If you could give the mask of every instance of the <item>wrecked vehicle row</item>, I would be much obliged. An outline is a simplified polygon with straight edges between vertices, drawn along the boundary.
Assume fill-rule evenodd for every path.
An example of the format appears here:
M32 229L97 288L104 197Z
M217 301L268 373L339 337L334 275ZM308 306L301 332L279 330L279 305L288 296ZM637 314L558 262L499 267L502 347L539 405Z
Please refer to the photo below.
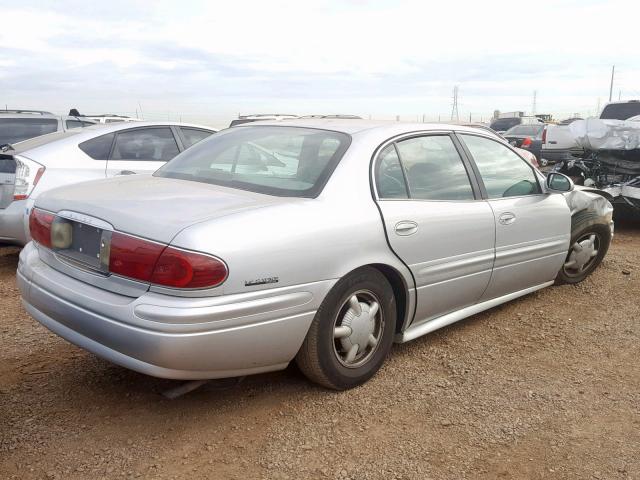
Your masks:
M566 159L555 165L553 170L570 176L577 184L600 189L610 195L613 205L640 213L640 124L639 117L632 117L627 120L603 119L591 119L574 121L569 127L576 143L582 150L579 156Z

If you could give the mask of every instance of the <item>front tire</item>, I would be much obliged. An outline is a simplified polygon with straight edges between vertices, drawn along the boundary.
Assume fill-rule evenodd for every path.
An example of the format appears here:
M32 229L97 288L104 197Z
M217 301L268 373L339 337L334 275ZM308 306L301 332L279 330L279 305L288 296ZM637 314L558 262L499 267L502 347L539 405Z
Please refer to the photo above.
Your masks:
M599 266L607 252L611 241L611 231L609 226L601 223L594 223L598 221L598 215L588 212L579 212L572 223L572 233L569 251L556 279L556 284L575 284L581 282Z
M339 390L345 390L365 383L379 370L386 358L393 342L396 320L396 306L392 287L382 273L371 267L363 267L342 278L332 289L322 303L317 312L301 348L296 357L296 362L302 372L312 381L328 388Z

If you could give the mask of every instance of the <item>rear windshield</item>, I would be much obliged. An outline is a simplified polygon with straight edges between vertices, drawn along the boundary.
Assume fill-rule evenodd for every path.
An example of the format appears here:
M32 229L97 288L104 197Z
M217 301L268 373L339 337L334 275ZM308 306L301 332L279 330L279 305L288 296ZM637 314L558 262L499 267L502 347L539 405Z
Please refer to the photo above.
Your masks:
M0 145L5 144L13 144L25 140L58 131L58 120L49 118L0 118Z
M350 137L343 133L309 128L262 126L248 126L225 130L198 143L173 159L156 172L155 176L184 179L242 189L279 196L314 197L318 195L350 144Z
M490 128L495 131L505 131L516 125L518 125L521 123L521 119L517 117L509 118L499 119L495 120L491 123Z
M601 119L609 119L626 120L632 117L640 114L640 102L628 102L630 103L611 104L607 105L603 110L600 116Z
M521 135L536 136L543 131L543 125L520 125L511 128L504 134L505 136L512 135Z

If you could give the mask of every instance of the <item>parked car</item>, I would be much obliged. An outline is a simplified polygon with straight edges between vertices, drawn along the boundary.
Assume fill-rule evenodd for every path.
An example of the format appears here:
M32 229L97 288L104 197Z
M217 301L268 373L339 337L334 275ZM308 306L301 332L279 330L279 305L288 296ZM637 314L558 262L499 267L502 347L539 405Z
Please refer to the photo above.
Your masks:
M296 115L286 114L254 114L252 115L240 115L238 119L232 120L229 126L232 127L238 125L259 121L272 120L282 120L300 118Z
M541 157L542 138L545 125L543 124L533 124L529 125L518 125L509 129L503 135L508 142L515 147L525 149L535 155L536 159L540 159Z
M100 178L137 173L151 173L188 147L214 133L213 129L196 125L162 122L140 122L135 124L125 123L91 127L63 132L53 133L5 147L0 154L0 171L3 177L0 186L0 241L23 245L29 240L27 215L35 197L44 191L63 185Z
M490 128L498 133L503 133L515 126L520 125L538 125L543 124L542 120L534 116L516 116L514 117L499 118L492 121L490 125Z
M139 119L126 116L110 114L103 114L99 115L88 115L83 118L89 119L97 123L110 124L108 123L131 122L136 122L140 121Z
M13 144L39 136L55 132L62 132L77 128L95 125L94 121L80 117L70 116L61 116L55 115L49 112L30 110L0 110L0 145Z
M591 210L590 195L575 191L569 178L557 173L546 178L501 141L479 129L449 125L409 124L352 120L295 120L231 127L193 146L150 176L121 177L73 185L42 193L29 217L33 241L21 253L17 277L25 307L32 317L60 336L115 363L154 376L178 379L205 379L253 374L285 368L293 358L310 379L329 388L344 389L364 383L380 368L394 341L406 342L461 319L558 282L578 283L594 270L605 256L611 237L610 205L603 197L593 194L603 208ZM256 169L255 158L242 156L245 148L253 145L294 162L286 169L265 165ZM580 207L570 206L567 195L586 194Z

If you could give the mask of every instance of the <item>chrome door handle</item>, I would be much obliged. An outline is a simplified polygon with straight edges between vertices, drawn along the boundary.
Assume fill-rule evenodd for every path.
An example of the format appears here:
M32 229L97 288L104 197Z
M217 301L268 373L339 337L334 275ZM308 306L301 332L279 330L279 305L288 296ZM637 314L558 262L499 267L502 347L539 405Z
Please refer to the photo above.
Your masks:
M516 215L514 213L510 212L505 212L500 215L498 220L500 224L507 225L514 223L516 219Z
M135 175L136 173L136 172L129 170L123 170L117 173L116 172L116 176L129 175Z
M418 223L411 221L400 221L395 226L395 230L396 234L402 236L406 236L411 235L417 232L418 228Z

